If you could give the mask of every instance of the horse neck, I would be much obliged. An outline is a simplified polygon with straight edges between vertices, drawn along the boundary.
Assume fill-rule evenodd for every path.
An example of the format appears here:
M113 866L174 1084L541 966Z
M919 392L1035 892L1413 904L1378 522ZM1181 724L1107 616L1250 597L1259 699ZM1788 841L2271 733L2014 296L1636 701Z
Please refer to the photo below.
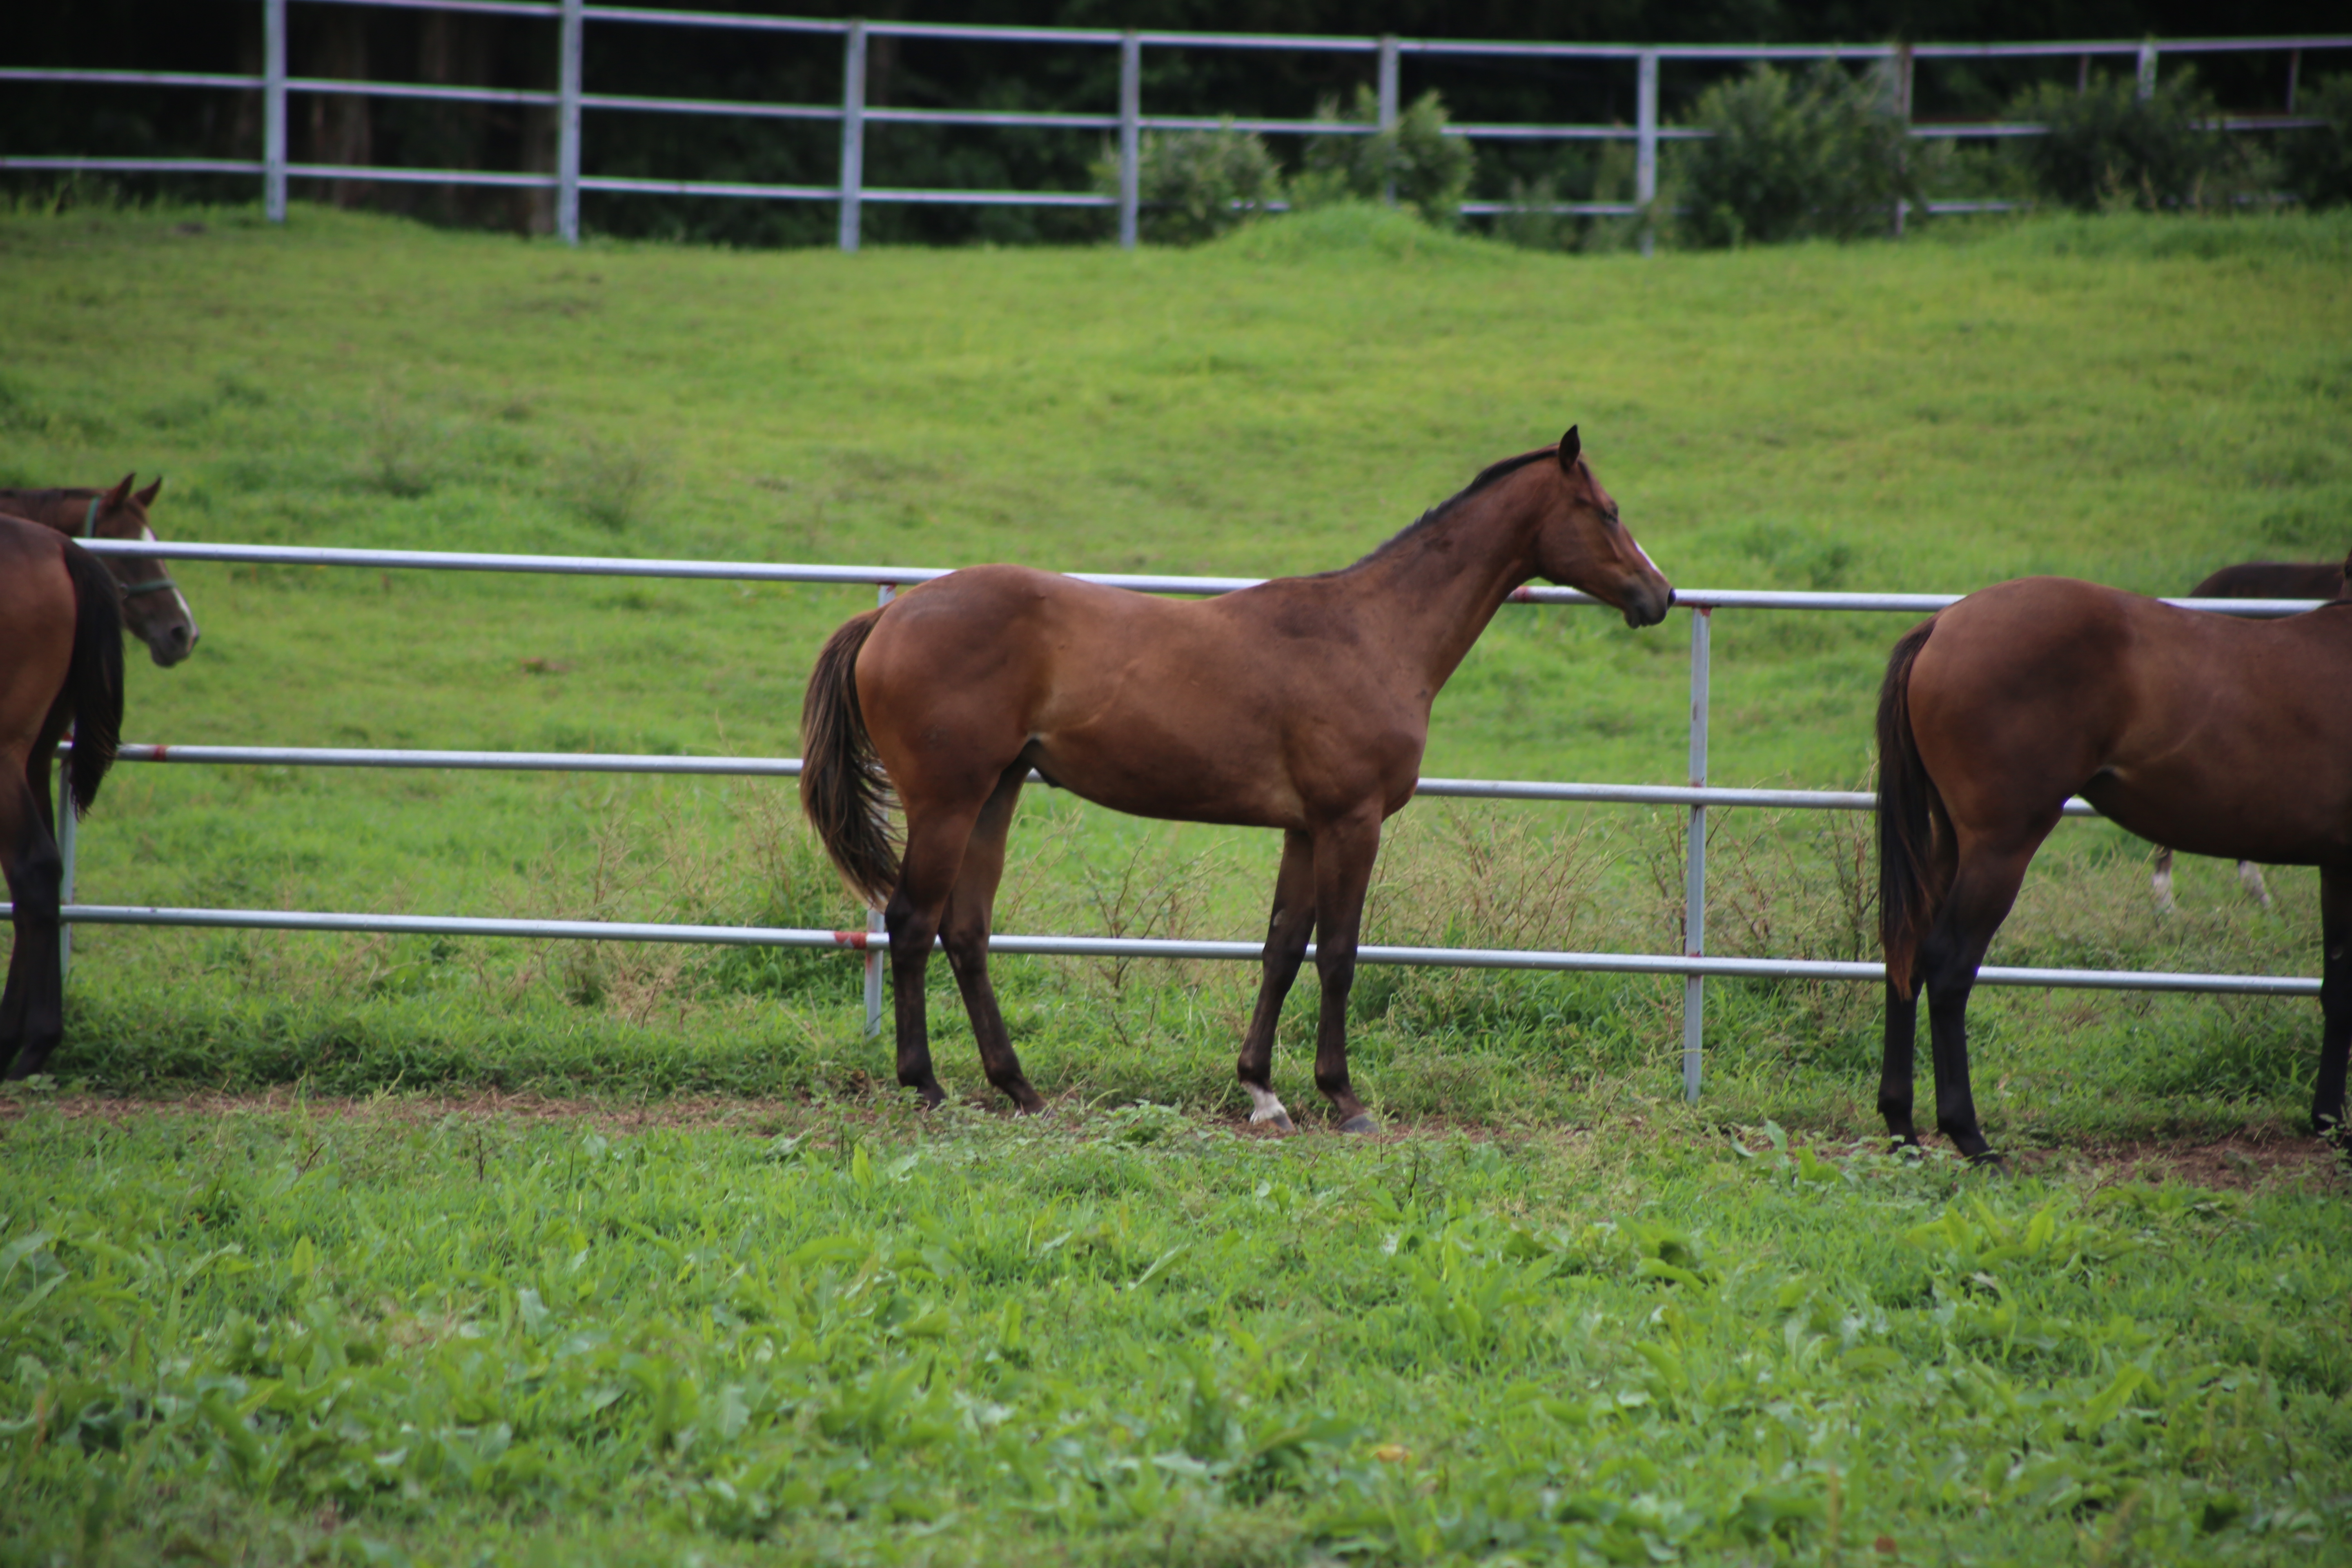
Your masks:
M1509 594L1533 577L1534 536L1538 512L1520 484L1507 481L1489 491L1463 498L1387 543L1347 575L1360 576L1367 596L1379 598L1388 617L1384 641L1423 675L1431 696L1448 679Z
M16 516L66 533L79 533L89 500L100 492L92 491L75 492L57 489L0 489L0 513Z

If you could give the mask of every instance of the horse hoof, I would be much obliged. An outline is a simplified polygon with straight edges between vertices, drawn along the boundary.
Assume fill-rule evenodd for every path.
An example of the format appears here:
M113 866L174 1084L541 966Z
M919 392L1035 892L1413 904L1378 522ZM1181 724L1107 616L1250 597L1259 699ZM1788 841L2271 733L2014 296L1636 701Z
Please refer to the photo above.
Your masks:
M1380 1131L1380 1122L1369 1112L1360 1112L1344 1121L1339 1129L1342 1133L1357 1134L1373 1133Z
M1290 1133L1296 1131L1296 1124L1286 1111L1277 1110L1259 1124L1282 1133Z

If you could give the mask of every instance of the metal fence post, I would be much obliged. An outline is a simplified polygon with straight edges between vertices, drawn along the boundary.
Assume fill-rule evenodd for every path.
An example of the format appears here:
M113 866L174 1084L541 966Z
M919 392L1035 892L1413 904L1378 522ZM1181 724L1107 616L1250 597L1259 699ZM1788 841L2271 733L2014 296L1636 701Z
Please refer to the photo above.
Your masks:
M75 899L78 828L70 786L70 763L59 771L58 784L58 825L56 837L61 856L60 906L71 904ZM72 924L60 920L59 931L60 988L69 975Z
M1897 45L1892 86L1896 100L1896 110L1906 132L1900 154L1907 170L1908 134L1913 120L1913 99L1916 64L1912 46L1907 42ZM1900 239L1905 235L1909 203L1899 192L1895 198L1893 227L1895 237Z
M1383 132L1393 130L1399 117L1399 40L1394 35L1381 35L1379 39L1377 83L1377 110L1378 129ZM1384 182L1384 202L1393 207L1396 200L1396 183L1392 166Z
M583 19L583 0L562 0L560 34L558 179L556 226L559 237L565 244L576 245L579 237L579 210L581 163Z
M869 907L867 913L867 939L864 972L864 996L866 1011L866 1032L868 1037L878 1037L880 1030L885 955L887 943L877 948L875 939L887 933L883 910ZM877 605L887 605L895 596L895 584L885 583L877 586Z
M2142 42L2139 47L2137 70L2137 95L2142 101L2152 98L2155 90L2158 61L2158 50L2154 42L2150 40Z
M1644 50L1638 57L1636 201L1643 208L1640 252L1645 258L1654 253L1654 216L1648 210L1655 200L1657 178L1657 104L1659 54L1654 50Z
M866 78L866 24L862 20L852 20L845 40L845 52L839 211L839 249L854 253L859 248L863 152L863 122Z
M1689 777L1693 788L1704 787L1706 780L1711 609L1701 605L1693 610L1691 657L1691 713L1689 737ZM1705 956L1705 868L1707 822L1706 806L1696 804L1689 808L1685 890L1685 957ZM1703 979L1696 973L1685 977L1683 1018L1683 1076L1685 1100L1696 1104L1701 1089L1703 1030Z
M2290 52L2290 60L2285 96L2285 112L2290 115L2295 113L2299 76L2301 51L2297 49Z
M281 225L287 218L288 192L286 0L265 0L264 126L265 205L267 221Z
M1138 240L1139 198L1140 114L1140 46L1139 33L1129 28L1121 39L1119 97L1119 190L1118 242L1123 248L1134 248Z

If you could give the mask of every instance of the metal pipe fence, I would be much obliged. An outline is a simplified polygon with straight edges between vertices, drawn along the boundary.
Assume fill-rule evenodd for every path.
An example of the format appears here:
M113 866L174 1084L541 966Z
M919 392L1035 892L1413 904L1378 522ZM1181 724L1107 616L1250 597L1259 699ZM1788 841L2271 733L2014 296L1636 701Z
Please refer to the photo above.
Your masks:
M2294 112L2304 52L2352 49L2352 35L1971 44L1723 45L1587 44L1010 26L804 18L587 5L584 0L303 0L308 4L493 15L553 22L557 88L552 91L289 76L286 47L287 0L263 0L264 66L260 75L10 67L0 69L0 80L260 92L264 105L261 160L0 155L0 170L260 175L269 221L283 222L290 178L532 188L553 193L555 232L575 244L583 193L837 203L839 248L858 249L865 203L1115 208L1120 245L1137 243L1141 134L1224 128L1276 135L1372 135L1397 123L1402 59L1519 58L1632 62L1635 71L1635 123L1454 123L1446 133L1478 141L1620 141L1636 146L1633 201L1556 202L1536 210L1512 203L1465 202L1466 216L1539 210L1566 215L1641 216L1656 203L1659 143L1709 133L1659 121L1659 74L1664 64L1821 60L1874 63L1892 73L1895 101L1907 121L1919 62L2077 58L2085 79L2093 58L2132 58L2141 96L2152 93L2161 56L2261 52L2288 56L2285 114L2223 117L2213 128L2231 133L2315 126L2325 122ZM557 135L552 170L492 171L291 163L288 151L288 101L295 93L524 105L555 110ZM589 26L656 26L840 40L843 86L838 102L791 104L588 93L583 79L584 39ZM1104 113L889 108L866 103L869 42L877 37L1119 50L1117 104ZM594 175L582 169L583 123L587 111L716 115L836 123L839 129L838 182L833 185ZM877 187L865 184L866 128L873 124L1029 127L1117 133L1117 193ZM1255 50L1372 56L1378 85L1374 122L1143 113L1141 51L1146 50ZM1993 122L1912 122L1909 133L1919 138L1998 138L2044 134L2043 125ZM1927 202L1928 213L1996 211L2014 204L1983 201Z
M1705 981L1707 977L1855 982L1883 981L1881 963L1711 955L1706 952L1706 812L1716 808L1874 811L1875 797L1865 792L1718 787L1706 783L1713 615L1720 609L1927 614L1957 601L1959 595L1677 590L1692 621L1688 781L1685 785L1422 778L1416 795L1446 798L1679 807L1687 811L1684 950L1679 955L1373 946L1360 949L1360 963L1550 972L1597 972L1682 976L1685 1095L1695 1101L1702 1089ZM492 919L456 916L82 905L74 902L78 833L69 808L59 812L67 923L99 924L748 945L844 951L864 954L867 1031L879 1031L882 948L879 911L870 911L866 931ZM101 540L83 542L92 552L219 563L875 586L883 604L900 587L945 575L950 568L849 566ZM601 753L125 743L117 757L127 763L574 772L791 778L801 773L801 759ZM2316 996L2317 978L1990 966L1980 972L1984 984ZM991 950L999 953L1247 962L1263 956L1257 942L992 934ZM1250 587L1263 579L1080 573L1080 580L1167 595L1211 595ZM2166 599L2180 607L2252 617L2277 617L2315 608L2319 600ZM1600 602L1572 589L1528 586L1510 595L1517 603L1593 606ZM2095 816L2080 798L2066 802L2065 816Z

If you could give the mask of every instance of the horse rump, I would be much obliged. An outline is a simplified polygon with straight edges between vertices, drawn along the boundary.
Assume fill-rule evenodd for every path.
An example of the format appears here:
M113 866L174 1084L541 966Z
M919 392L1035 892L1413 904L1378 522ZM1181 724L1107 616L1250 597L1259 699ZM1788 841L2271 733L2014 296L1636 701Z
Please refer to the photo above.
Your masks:
M123 612L119 587L110 571L97 558L68 541L62 542L65 565L74 588L77 604L76 633L67 677L53 707L53 724L61 729L64 713L69 710L75 731L68 775L71 799L77 815L88 812L118 752L124 699Z
M857 657L883 612L878 607L852 618L835 631L818 657L805 691L802 721L803 757L799 789L803 810L850 888L877 907L890 896L899 875L899 852L889 822L894 800L889 782L864 722L854 679Z
M1908 997L1914 991L1913 969L1919 944L1934 917L1935 890L1928 880L1929 839L1936 791L1923 763L1910 723L1908 685L1914 663L1936 627L1932 617L1901 637L1890 656L1876 716L1879 761L1877 785L1881 931L1888 981L1897 994Z

